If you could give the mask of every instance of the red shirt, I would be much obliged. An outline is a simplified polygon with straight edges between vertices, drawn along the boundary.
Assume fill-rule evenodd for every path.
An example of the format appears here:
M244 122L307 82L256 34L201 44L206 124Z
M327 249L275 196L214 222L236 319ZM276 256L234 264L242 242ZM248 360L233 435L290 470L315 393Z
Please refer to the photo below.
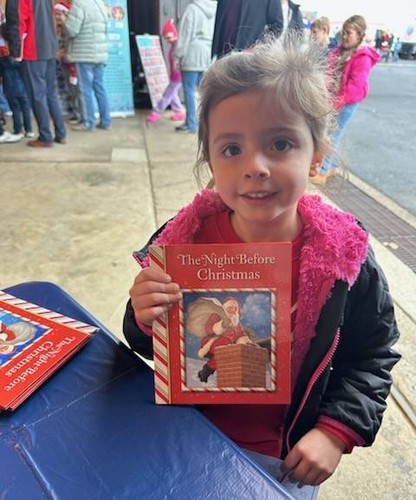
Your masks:
M241 447L264 454L276 457L280 457L281 447L281 430L284 418L288 405L199 405L200 409L212 422ZM232 227L229 210L213 215L205 219L200 231L195 239L195 243L205 244L212 243L242 243ZM303 243L303 230L292 243L292 332L295 320L300 261L300 254ZM296 359L295 364L292 368L292 373L298 373L298 369L302 360ZM292 387L295 382L292 378Z

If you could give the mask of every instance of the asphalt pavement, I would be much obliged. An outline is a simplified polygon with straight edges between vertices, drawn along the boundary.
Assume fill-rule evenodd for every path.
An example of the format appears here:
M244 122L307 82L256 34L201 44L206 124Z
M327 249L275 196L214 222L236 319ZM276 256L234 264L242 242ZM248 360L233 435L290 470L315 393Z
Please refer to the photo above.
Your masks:
M345 134L345 158L351 172L416 216L416 168L415 164L416 152L416 60L400 60L396 62L379 63L373 69L370 75L370 91L367 99L361 103Z

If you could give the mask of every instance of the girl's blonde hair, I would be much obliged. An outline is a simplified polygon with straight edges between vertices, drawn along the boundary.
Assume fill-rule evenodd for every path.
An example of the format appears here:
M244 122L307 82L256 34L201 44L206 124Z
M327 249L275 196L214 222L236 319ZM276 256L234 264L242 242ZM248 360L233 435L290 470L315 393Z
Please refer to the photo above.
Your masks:
M288 33L284 38L266 38L249 50L232 52L217 61L206 71L200 85L198 150L195 172L197 179L201 182L201 168L209 162L208 138L209 134L209 115L215 106L229 97L246 92L264 91L270 94L280 106L302 114L311 132L315 151L326 152L328 148L327 135L328 129L332 124L334 113L327 85L327 58L325 50L315 42L302 40L298 35Z

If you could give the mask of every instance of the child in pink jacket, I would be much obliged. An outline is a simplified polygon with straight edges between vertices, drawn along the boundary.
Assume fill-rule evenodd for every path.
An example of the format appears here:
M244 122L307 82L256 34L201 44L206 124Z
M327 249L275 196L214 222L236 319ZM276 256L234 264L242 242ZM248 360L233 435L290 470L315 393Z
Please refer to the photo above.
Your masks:
M163 112L170 105L173 112L170 118L175 121L181 121L185 119L185 116L179 96L179 91L182 85L180 69L176 67L173 56L178 38L178 32L173 19L169 19L165 24L162 31L162 35L167 42L171 45L168 56L170 73L169 80L169 84L161 98L151 113L147 116L146 120L149 122L156 122L160 119Z
M331 137L332 154L325 159L319 175L310 180L316 184L325 184L328 178L337 173L337 162L336 157L346 128L357 110L359 103L367 97L369 90L369 78L370 72L374 65L380 61L380 56L375 49L363 43L367 27L365 19L359 15L354 15L347 19L343 24L341 44L329 54L329 67L331 75L331 91L334 97L335 107L338 111L336 127Z

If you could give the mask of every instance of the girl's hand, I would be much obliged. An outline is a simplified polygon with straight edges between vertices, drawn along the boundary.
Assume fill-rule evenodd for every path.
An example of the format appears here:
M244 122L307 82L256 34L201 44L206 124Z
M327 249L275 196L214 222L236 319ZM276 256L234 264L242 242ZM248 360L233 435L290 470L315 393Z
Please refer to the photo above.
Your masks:
M312 485L319 485L331 476L335 470L342 456L345 446L343 442L337 437L321 429L315 428L304 435L288 454L283 464L283 470L287 472L290 471L288 475L293 482L298 482L300 487L307 484Z
M135 314L135 318L137 322L141 322L150 326L155 319L159 317L182 298L179 285L173 282L169 275L158 269L149 267L144 269L137 275L129 292L133 309Z

